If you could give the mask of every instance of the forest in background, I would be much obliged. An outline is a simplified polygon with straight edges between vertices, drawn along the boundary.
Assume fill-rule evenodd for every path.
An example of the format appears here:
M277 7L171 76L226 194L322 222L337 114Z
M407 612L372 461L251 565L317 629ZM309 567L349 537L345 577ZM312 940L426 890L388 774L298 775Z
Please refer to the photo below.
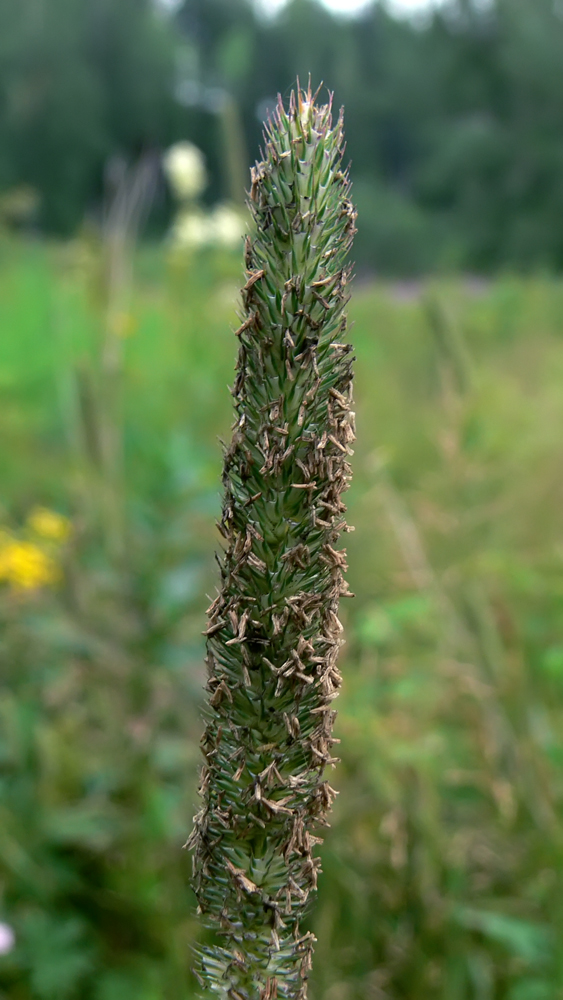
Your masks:
M425 21L396 20L377 2L360 17L345 19L332 15L315 0L293 0L276 19L262 18L249 0L188 0L173 9L142 0L1 0L0 5L0 214L8 224L22 224L40 232L68 236L99 215L109 165L117 156L132 161L144 152L158 154L175 140L188 138L204 149L211 177L206 199L241 198L249 163L256 157L263 120L277 93L287 94L297 75L334 89L336 103L346 105L347 137L360 221L356 258L359 270L398 275L460 270L484 275L502 270L558 272L563 265L563 231L559 221L563 203L563 6L559 0L454 0ZM149 221L148 235L163 233L172 209L162 180Z

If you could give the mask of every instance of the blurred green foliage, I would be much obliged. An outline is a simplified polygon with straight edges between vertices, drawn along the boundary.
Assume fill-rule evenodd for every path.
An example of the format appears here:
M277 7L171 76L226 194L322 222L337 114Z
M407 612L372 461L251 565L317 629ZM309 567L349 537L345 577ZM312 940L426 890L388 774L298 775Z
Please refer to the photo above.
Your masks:
M563 475L560 459L563 412L563 287L558 281L501 279L484 288L443 280L437 284L358 286L351 306L357 363L358 439L350 507L350 583L357 596L345 605L344 692L338 704L342 762L333 777L340 794L323 850L324 875L310 921L318 937L311 996L317 1000L556 1000L562 993L563 727ZM2 464L0 525L17 530L37 503L70 517L74 529L62 557L63 583L34 593L0 589L0 921L15 928L17 947L0 958L1 1000L178 1000L196 995L188 967L198 929L188 884L189 860L182 848L194 810L202 686L204 608L213 589L221 456L216 435L228 436L239 260L210 253L184 258L145 248L138 253L113 423L122 443L122 477L108 482L91 446L97 431L104 304L100 245L92 238L48 248L4 238L0 246L0 449ZM115 551L104 529L107 488L121 509L122 546Z
M491 273L501 269L559 271L563 266L563 239L558 221L563 203L563 115L560 98L563 87L563 14L556 0L451 0L433 16L419 22L393 20L383 3L374 3L358 18L344 19L331 15L318 0L291 0L277 19L265 19L251 0L182 0L4 0L0 4L0 218L3 195L26 185L41 195L32 223L50 231L72 233L85 216L98 216L109 162L120 156L132 161L143 152L161 150L174 140L188 138L203 148L210 167L209 200L242 197L246 161L253 161L261 139L262 121L278 93L288 94L297 74L334 89L337 104L344 103L360 222L355 251L358 264L366 270L405 275L443 270ZM162 183L150 225L162 228L169 208Z
M175 106L171 96L174 82L172 37L167 23L148 0L26 0L21 3L0 2L0 190L14 188L23 182L32 186L42 195L39 220L45 228L69 233L82 222L85 211L91 211L101 196L104 165L113 154L137 155L144 149L168 143L173 135Z

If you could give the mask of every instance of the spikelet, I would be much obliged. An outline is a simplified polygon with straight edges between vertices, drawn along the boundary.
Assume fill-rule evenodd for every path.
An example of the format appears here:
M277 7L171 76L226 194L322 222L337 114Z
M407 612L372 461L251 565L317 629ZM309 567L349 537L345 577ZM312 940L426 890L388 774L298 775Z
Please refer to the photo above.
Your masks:
M236 379L233 390L236 416L232 439L224 457L224 503L220 529L227 547L221 562L221 590L208 612L207 651L209 706L202 744L204 757L200 791L203 803L187 846L194 848L194 887L204 921L215 930L215 943L200 950L197 972L203 987L228 1000L272 1000L276 997L305 998L314 938L299 928L308 898L316 887L320 861L313 852L335 793L323 773L333 763L333 702L342 681L336 664L342 633L337 614L340 595L346 594L344 551L335 547L345 526L342 493L348 487L354 430L351 347L345 343L348 268L345 260L355 231L355 211L349 199L350 183L343 165L343 114L333 125L331 103L319 107L310 89L292 94L287 112L280 100L265 132L265 156L252 170L249 200L255 228L245 247L246 277Z

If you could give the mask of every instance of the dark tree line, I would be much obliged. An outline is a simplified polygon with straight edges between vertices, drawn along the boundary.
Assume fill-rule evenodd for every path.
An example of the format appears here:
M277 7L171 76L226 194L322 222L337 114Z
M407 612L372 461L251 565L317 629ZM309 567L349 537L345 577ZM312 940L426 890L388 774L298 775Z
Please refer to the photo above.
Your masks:
M413 273L445 266L487 272L503 267L558 269L563 268L563 3L559 0L456 0L425 24L396 21L376 3L359 19L332 18L316 0L293 0L276 21L263 20L247 0L186 0L173 14L147 0L0 0L0 190L26 182L41 194L41 227L68 234L100 203L104 165L117 152L132 158L144 149L157 149L186 136L203 147L211 170L210 199L230 194L224 136L239 136L238 148L254 154L260 142L260 120L278 91L286 94L297 76L330 85L337 101L346 104L348 145L360 217L356 254L359 265L397 273Z

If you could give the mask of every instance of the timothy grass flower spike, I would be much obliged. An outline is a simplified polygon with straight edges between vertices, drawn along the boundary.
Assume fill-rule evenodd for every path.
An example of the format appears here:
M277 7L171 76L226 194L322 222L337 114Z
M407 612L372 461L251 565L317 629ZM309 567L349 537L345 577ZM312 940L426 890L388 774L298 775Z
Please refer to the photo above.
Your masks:
M249 202L254 225L245 245L246 282L243 289L237 373L234 385L235 417L232 439L224 457L224 503L220 529L225 541L220 590L209 610L207 665L209 702L203 745L202 804L188 845L194 848L194 887L202 916L215 933L215 942L201 950L197 972L204 987L226 1000L273 1000L274 996L304 1000L315 938L301 927L307 901L316 888L320 865L314 849L335 794L323 772L337 762L332 752L333 701L341 684L337 661L342 629L338 617L339 598L347 593L345 552L335 546L345 526L342 493L348 487L353 438L351 347L345 341L348 268L346 257L355 231L355 211L349 199L350 182L343 164L342 116L333 124L331 104L317 105L310 91L292 95L287 112L281 101L265 132L265 156L252 170Z

